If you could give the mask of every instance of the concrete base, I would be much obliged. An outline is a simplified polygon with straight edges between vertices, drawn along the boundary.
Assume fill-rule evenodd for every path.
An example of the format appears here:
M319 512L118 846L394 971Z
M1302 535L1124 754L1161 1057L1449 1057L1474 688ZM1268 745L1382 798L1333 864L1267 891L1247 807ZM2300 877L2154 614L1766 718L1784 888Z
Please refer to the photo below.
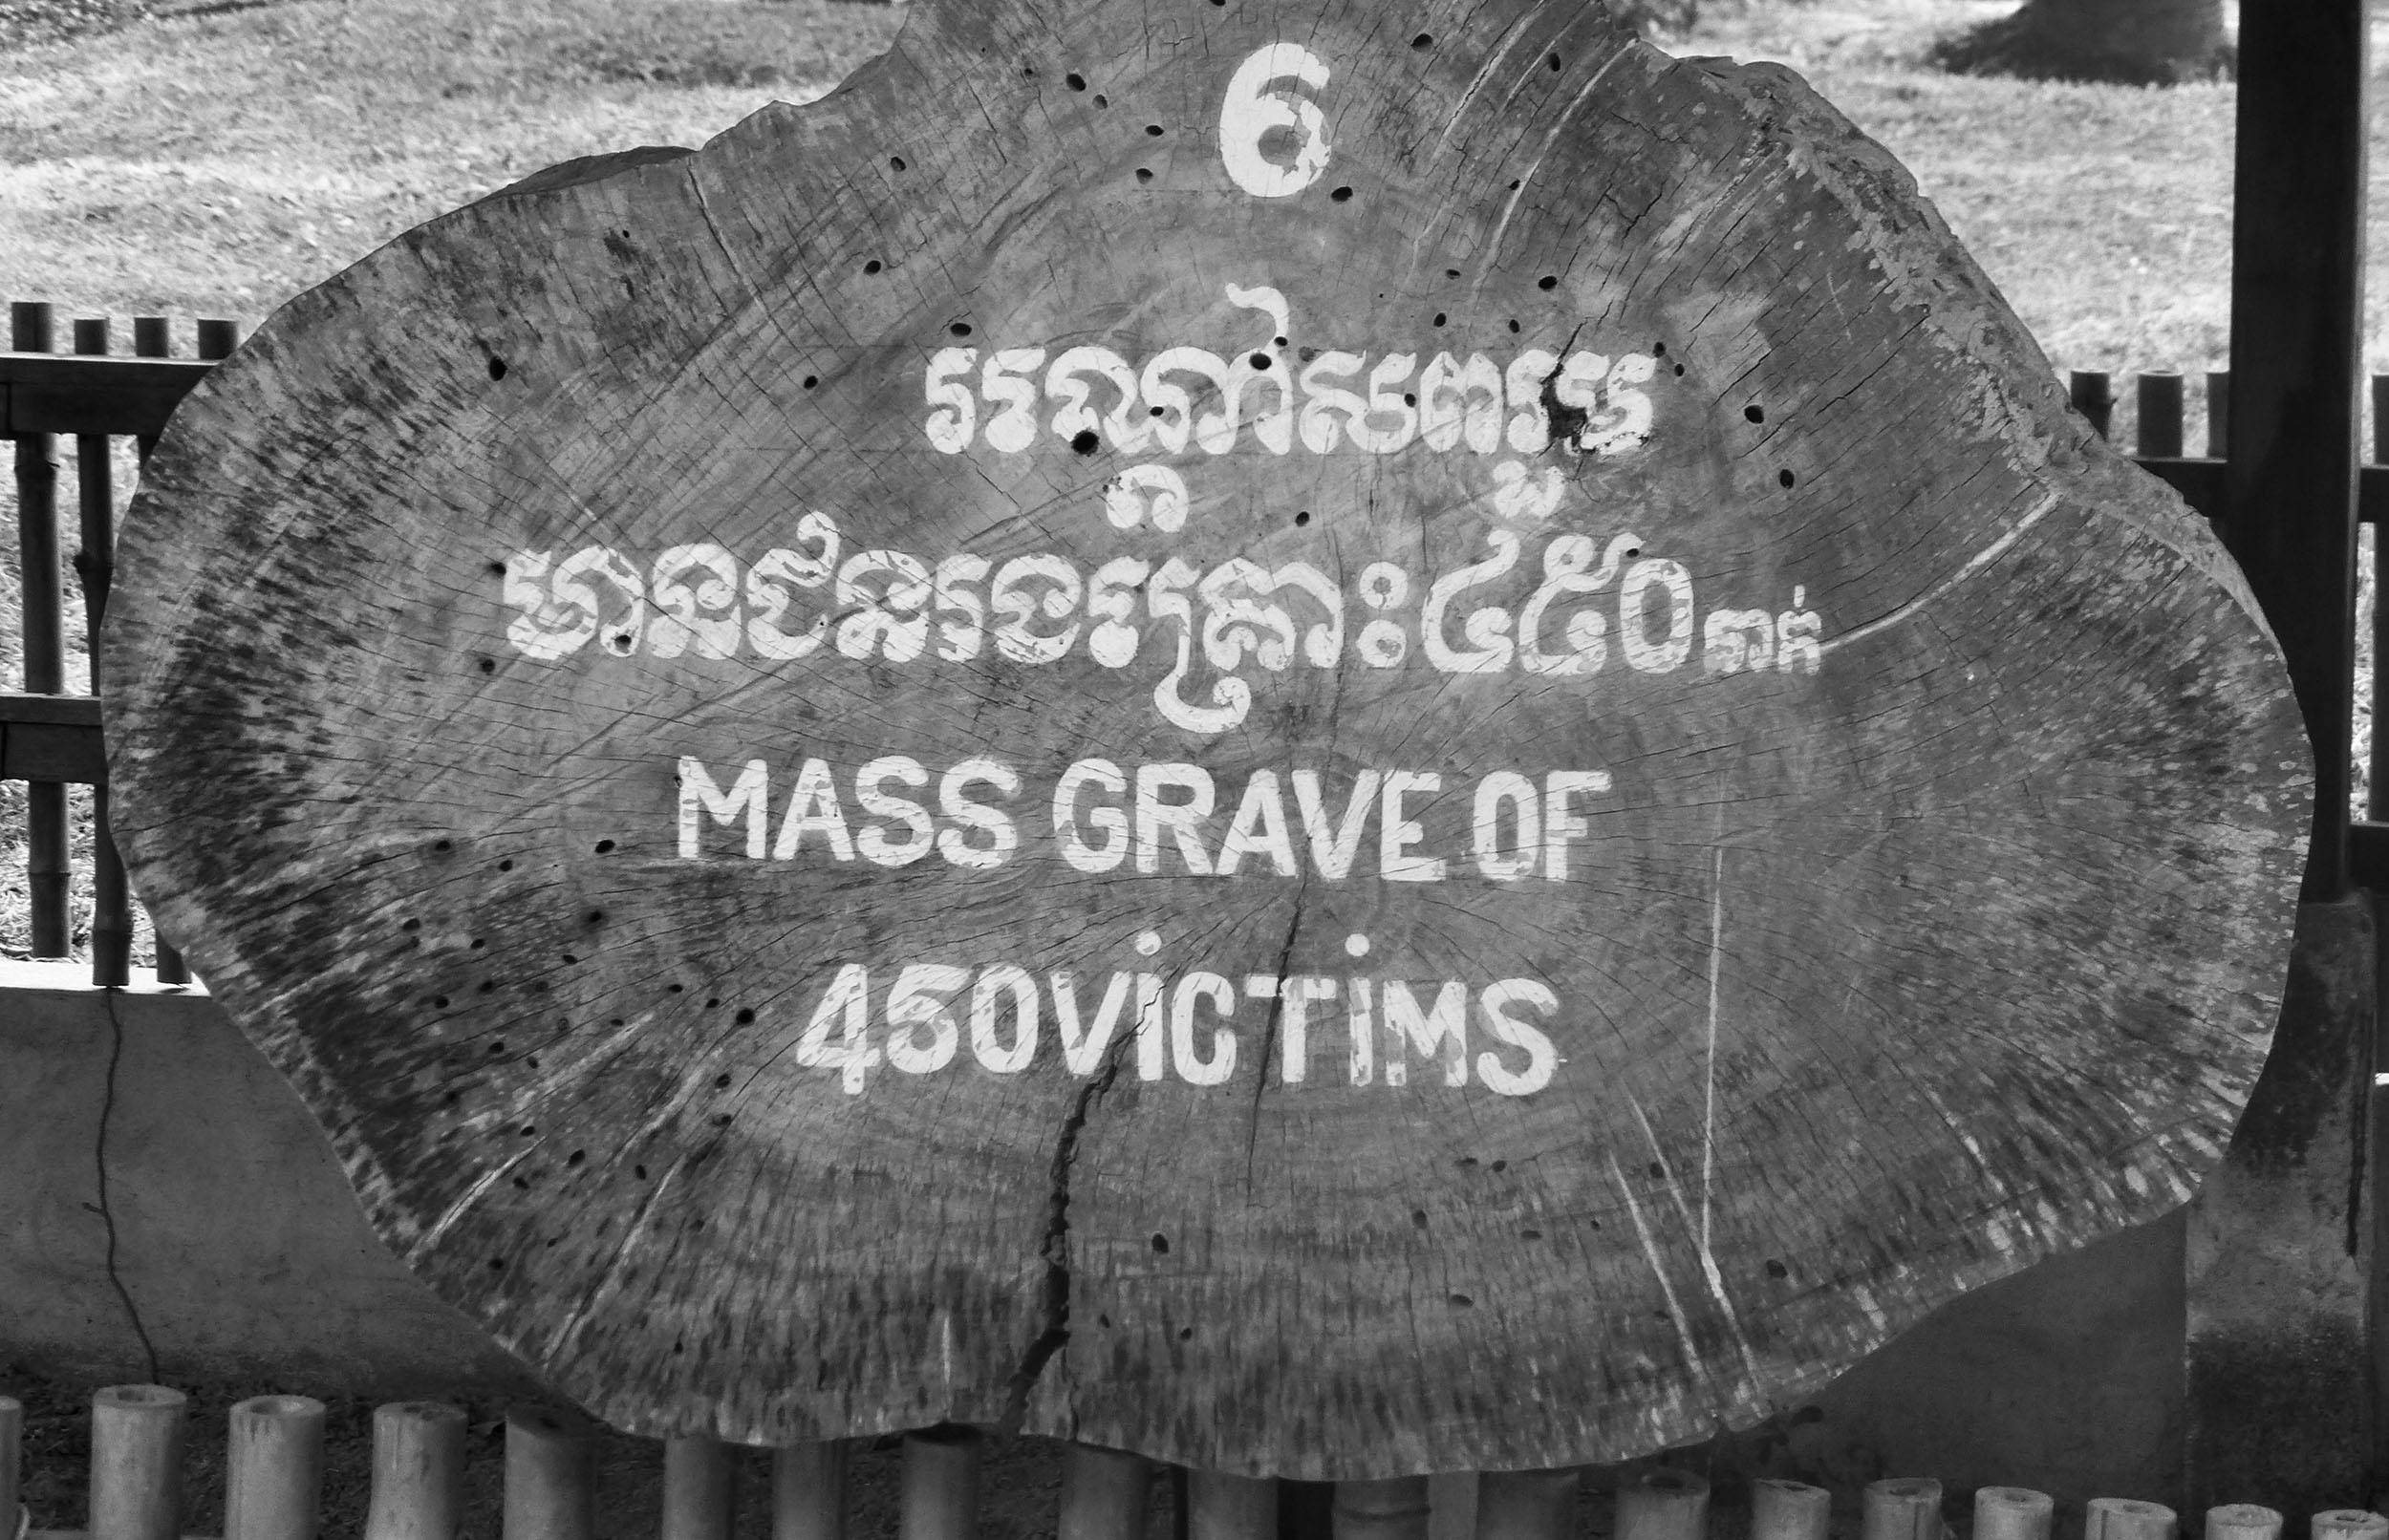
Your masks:
M172 1383L229 1379L339 1394L520 1393L532 1387L521 1365L413 1279L372 1234L325 1140L296 1096L200 990L141 985L110 994L91 987L86 965L0 963L0 1359L70 1380L141 1380L155 1373Z
M89 986L81 966L0 964L0 1362L90 1382L150 1378L147 1341L167 1382L235 1380L291 1391L375 1396L537 1394L523 1367L412 1278L366 1227L328 1145L297 1098L201 992L143 986L107 995ZM1800 1422L1768 1463L1842 1487L1884 1475L1937 1475L1954 1490L1994 1482L2042 1487L2068 1504L2102 1494L2173 1501L2182 1490L2183 1229L2179 1215L2042 1266L1953 1303L1852 1371L1819 1399L1822 1417ZM109 1282L109 1219L114 1218L116 1283Z

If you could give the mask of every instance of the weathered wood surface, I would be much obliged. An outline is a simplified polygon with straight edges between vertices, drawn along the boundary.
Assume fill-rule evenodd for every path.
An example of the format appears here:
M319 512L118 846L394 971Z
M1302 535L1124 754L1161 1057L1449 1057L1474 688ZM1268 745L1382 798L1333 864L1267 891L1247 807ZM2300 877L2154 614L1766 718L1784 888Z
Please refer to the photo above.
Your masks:
M598 1414L638 1430L778 1442L938 1422L1005 1422L1218 1470L1358 1478L1606 1460L1703 1434L1807 1391L1950 1295L2183 1201L2223 1143L2264 1055L2290 934L2310 769L2274 646L2205 526L2070 417L2044 359L1893 161L1782 69L1667 59L1579 5L978 0L915 6L898 46L821 104L765 109L704 149L566 167L420 228L281 311L178 416L134 510L106 653L122 839L161 924L325 1120L380 1231L427 1279Z

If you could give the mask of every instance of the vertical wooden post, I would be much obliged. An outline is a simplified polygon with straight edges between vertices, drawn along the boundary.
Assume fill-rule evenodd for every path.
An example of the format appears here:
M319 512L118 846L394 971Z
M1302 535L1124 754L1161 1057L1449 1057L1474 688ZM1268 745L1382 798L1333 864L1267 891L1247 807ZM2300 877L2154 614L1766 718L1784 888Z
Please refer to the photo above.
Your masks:
M1875 1481L1863 1490L1862 1540L1941 1540L1944 1528L1940 1510L1943 1492L1939 1481L1929 1478L1898 1478Z
M2087 418L2100 437L2107 438L2110 432L2113 404L2110 376L2106 372L2077 371L2071 372L2069 393L2071 401L2076 410Z
M595 1501L592 1430L575 1419L549 1412L519 1408L509 1412L506 1422L505 1483L502 1526L503 1540L593 1540Z
M2022 1487L1988 1487L1976 1490L1973 1540L2050 1540L2054 1517L2054 1502L2049 1494Z
M1825 1540L1830 1523L1830 1494L1826 1489L1789 1480L1763 1479L1754 1482L1751 1540Z
M2389 588L2382 585L2389 577L2389 529L2375 526L2373 559L2375 588L2372 645L2371 699L2374 725L2370 742L2367 816L2378 821L2389 818L2389 651L2384 651L2383 638L2389 635ZM2370 462L2389 466L2389 374L2374 374L2371 379L2373 442Z
M2389 1519L2376 1512L2358 1509L2330 1509L2313 1514L2310 1529L2311 1540L2389 1540Z
M978 1519L979 1466L982 1438L976 1429L957 1424L908 1433L905 1437L899 1523L899 1540L976 1540Z
M316 1540L319 1520L326 1409L322 1401L299 1396L267 1396L241 1401L231 1409L228 1431L226 1540Z
M1426 1476L1369 1481L1345 1481L1336 1483L1333 1516L1333 1540L1427 1540L1431 1511Z
M841 1442L828 1441L775 1448L772 1459L772 1540L843 1540L846 1449Z
M2184 375L2174 371L2141 373L2136 379L2136 453L2144 457L2178 458L2184 453Z
M1474 1540L1569 1540L1576 1534L1580 1474L1574 1467L1561 1469L1482 1473L1477 1484Z
M63 576L57 523L57 453L54 434L19 435L14 443L18 499L23 687L28 693L54 694L63 691ZM67 792L63 782L29 782L26 787L31 953L37 958L69 955ZM45 303L18 302L11 305L11 346L15 351L49 353L54 344L51 306Z
M167 1387L142 1384L102 1388L93 1395L89 1492L90 1540L180 1540L186 1397Z
M1189 1473L1189 1529L1191 1540L1277 1540L1279 1532L1279 1482L1198 1470Z
M2225 370L2206 372L2206 426L2205 455L2211 459L2226 459L2228 453L2230 373Z
M2260 1506L2236 1504L2214 1507L2207 1510L2204 1540L2281 1540L2284 1525L2283 1515L2277 1510Z
M1074 1444L1066 1447L1059 1513L1058 1540L1135 1540L1142 1534L1151 1473L1150 1464L1144 1457L1128 1452Z
M2351 662L2365 209L2368 36L2363 0L2314 0L2306 4L2250 6L2243 19L2239 47L2231 335L2232 396L2223 533L2281 641L2317 758L2316 810L2305 897L2325 902L2347 892L2346 834L2352 684Z
M375 1412L372 1485L364 1540L456 1540L463 1519L466 1416L459 1406L429 1402L400 1402L379 1405Z
M21 1403L11 1398L0 1396L0 1530L13 1536L17 1531L21 1515L21 1470L23 1416Z
M2370 903L2351 896L2348 847L2369 42L2364 0L2246 6L2239 35L2228 459L2220 530L2281 642L2314 750L2316 788L2297 940L2271 1056L2227 1153L2191 1211L2187 1256L2188 1356L2185 1465L2193 1512L2231 1498L2304 1513L2364 1490L2376 1454L2367 1321L2371 1244L2366 1178L2378 968Z
M2086 1508L2084 1540L2177 1540L2179 1528L2176 1510L2163 1505L2128 1499L2099 1498L2091 1500Z
M1622 1485L1617 1493L1614 1531L1616 1540L1706 1540L1710 1493L1708 1481L1693 1473L1665 1467L1648 1471L1636 1480Z
M99 693L98 645L113 571L115 500L112 441L107 435L79 435L76 441L80 540L74 565L83 595L95 694ZM91 931L94 983L101 987L120 987L128 982L133 926L125 872L110 833L108 789L104 782L94 787L94 894ZM73 344L77 354L107 355L111 347L107 319L75 319Z
M734 1449L710 1436L671 1438L666 1444L660 1540L730 1540L735 1494Z

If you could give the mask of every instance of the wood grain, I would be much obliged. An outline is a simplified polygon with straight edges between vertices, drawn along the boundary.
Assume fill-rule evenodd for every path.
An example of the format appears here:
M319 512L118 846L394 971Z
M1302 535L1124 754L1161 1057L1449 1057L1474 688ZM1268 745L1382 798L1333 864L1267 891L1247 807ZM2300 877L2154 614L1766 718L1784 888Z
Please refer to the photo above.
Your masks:
M132 511L105 651L120 838L160 925L324 1120L380 1233L428 1280L597 1415L631 1429L782 1444L941 1422L1008 1423L1219 1471L1344 1480L1609 1461L1747 1422L1813 1389L1944 1299L2183 1202L2226 1138L2265 1052L2290 932L2311 771L2279 656L2238 575L2197 519L2069 416L2046 362L1899 166L1784 69L1667 59L1579 4L979 0L914 6L898 45L819 104L765 109L702 149L576 164L429 223L283 309L178 414Z

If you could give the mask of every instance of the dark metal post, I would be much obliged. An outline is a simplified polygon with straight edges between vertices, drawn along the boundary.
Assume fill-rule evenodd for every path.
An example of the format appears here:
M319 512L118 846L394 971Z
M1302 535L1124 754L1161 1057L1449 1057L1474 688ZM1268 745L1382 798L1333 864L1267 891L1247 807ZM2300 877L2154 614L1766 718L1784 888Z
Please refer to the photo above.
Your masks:
M2368 55L2365 0L2248 0L2239 38L2233 279L2226 495L2218 526L2280 639L2315 756L2316 794L2295 945L2271 1053L2229 1147L2190 1211L2187 1245L2187 1508L2194 1512L2224 1502L2259 1503L2299 1515L2364 1500L2372 1492L2373 1433L2368 1333L2371 1215L2366 1178L2378 968L2371 897L2354 892L2349 849Z

